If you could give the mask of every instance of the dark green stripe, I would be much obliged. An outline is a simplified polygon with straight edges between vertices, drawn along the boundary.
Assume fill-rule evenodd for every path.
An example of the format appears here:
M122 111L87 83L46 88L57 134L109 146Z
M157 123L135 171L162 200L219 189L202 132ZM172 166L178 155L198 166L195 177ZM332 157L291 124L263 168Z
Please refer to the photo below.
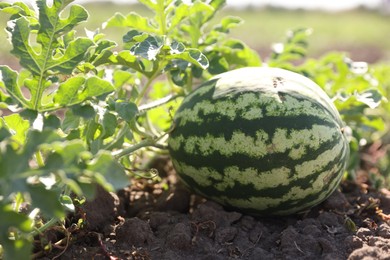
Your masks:
M296 165L302 164L307 161L314 160L325 151L333 148L337 144L344 141L340 135L329 141L322 143L318 149L311 148L306 146L306 154L301 158L294 160L288 156L290 150L285 151L284 153L274 153L265 155L260 159L251 157L245 154L237 153L230 157L227 157L215 150L211 155L203 156L199 150L194 154L189 154L184 150L184 146L182 146L177 150L174 151L170 148L170 153L172 157L179 161L197 168L204 167L213 168L221 173L227 167L245 165L245 168L253 167L262 171L267 171L284 166L293 170Z
M288 130L286 138L290 137L291 132L312 128L313 125L318 125L333 128L339 128L334 122L324 121L318 117L310 116L297 116L295 117L269 117L253 121L255 120L250 121L241 118L236 120L230 121L226 120L222 122L212 121L206 118L202 125L200 126L195 123L189 123L184 127L177 128L172 131L170 135L170 140L182 135L185 138L193 136L204 138L208 135L216 137L223 137L228 141L232 139L233 133L239 131L248 136L256 137L256 131L262 130L267 133L270 143L277 128ZM176 151L179 154L185 153L182 146L181 151ZM225 158L221 158L222 161Z

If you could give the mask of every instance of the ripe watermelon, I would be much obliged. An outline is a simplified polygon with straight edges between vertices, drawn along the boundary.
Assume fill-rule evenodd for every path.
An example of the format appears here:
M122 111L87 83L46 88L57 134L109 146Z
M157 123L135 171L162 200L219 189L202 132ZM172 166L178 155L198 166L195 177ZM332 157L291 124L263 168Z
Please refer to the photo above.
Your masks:
M330 99L320 87L306 77L283 69L251 67L234 70L220 75L206 82L186 97L174 116L174 125L168 141L169 151L175 168L182 181L198 194L222 204L228 208L255 215L286 215L304 211L325 200L337 187L344 173L349 153L349 147L347 139L343 133L343 123L337 110Z

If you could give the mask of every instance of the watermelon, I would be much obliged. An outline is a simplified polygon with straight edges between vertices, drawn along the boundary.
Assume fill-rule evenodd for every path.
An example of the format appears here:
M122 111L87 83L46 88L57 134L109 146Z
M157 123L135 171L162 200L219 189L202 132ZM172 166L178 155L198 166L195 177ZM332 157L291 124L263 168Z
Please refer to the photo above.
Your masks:
M195 192L228 208L252 215L287 215L305 211L325 200L338 186L345 170L349 154L349 144L343 130L344 126L339 114L331 100L317 84L302 75L278 68L258 67L250 67L233 70L214 77L186 96L175 114L173 125L168 141L169 152L178 175L183 182Z

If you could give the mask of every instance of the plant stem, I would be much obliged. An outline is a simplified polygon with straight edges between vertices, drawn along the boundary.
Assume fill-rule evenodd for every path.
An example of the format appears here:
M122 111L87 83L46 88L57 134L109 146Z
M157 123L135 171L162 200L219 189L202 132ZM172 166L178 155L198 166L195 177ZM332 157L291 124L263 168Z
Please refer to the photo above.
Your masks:
M159 74L161 72L160 70L160 66L158 66L158 67L151 77L149 78L144 87L139 94L134 103L137 105L139 105L142 100L146 94L146 93L152 84L154 80Z
M106 150L111 150L114 145L129 131L129 127L127 123L125 123L123 127L121 129L117 135L114 140L107 144L104 148Z
M132 153L135 152L135 151L145 147L150 147L150 146L159 148L160 149L166 149L166 147L162 145L157 143L157 142L165 136L168 134L166 133L165 133L160 136L153 138L147 138L134 145L119 151L113 152L112 155L117 159L118 159L124 156Z
M160 25L160 34L161 36L166 35L167 30L166 25L166 21L165 6L165 0L159 0L157 1L158 9L158 15L157 13L159 20L158 18Z
M118 159L124 156L132 153L139 149L150 146L152 146L155 144L155 140L149 139L145 139L140 142L132 146L119 151L116 154L114 151L113 156Z
M43 167L45 165L44 160L40 151L37 151L35 154L35 155L37 162L37 163L39 167Z
M32 237L33 236L34 236L42 233L49 228L56 224L60 220L56 218L53 218L51 219L42 226L41 227L36 229L30 233Z

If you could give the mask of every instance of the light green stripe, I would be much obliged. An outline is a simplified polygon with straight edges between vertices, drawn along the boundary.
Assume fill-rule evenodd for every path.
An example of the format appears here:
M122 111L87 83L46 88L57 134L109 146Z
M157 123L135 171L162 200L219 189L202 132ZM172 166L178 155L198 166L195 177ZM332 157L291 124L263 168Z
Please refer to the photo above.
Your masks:
M183 147L185 152L189 154L200 154L204 156L212 155L213 153L217 152L224 156L229 157L235 154L244 154L253 158L261 158L268 154L288 152L291 159L298 159L304 156L308 149L320 149L323 142L328 142L341 135L339 128L320 125L313 125L311 129L291 130L283 129L277 128L273 136L272 141L264 130L259 130L255 132L255 136L246 135L242 132L238 131L233 132L231 140L226 140L224 136L213 136L208 133L205 137L195 136L184 137L183 135L179 135L174 138L170 138L169 143L172 150L176 151Z
M215 188L220 191L223 191L227 188L232 188L237 183L244 185L252 184L256 189L274 188L280 185L288 185L292 179L289 177L291 170L285 167L276 168L269 171L262 172L252 167L244 169L240 171L239 167L235 166L230 166L224 169L223 178L222 182L215 184Z
M211 186L217 181L221 181L224 177L218 172L216 170L209 167L204 167L196 168L194 167L178 161L172 158L172 162L176 170L179 174L180 175L186 175L190 177L192 179L199 185L204 187Z
M345 148L345 144L343 140L339 140L341 141L331 149L326 151L319 155L316 159L308 161L305 162L299 165L295 166L295 170L300 173L300 177L304 178L305 177L314 174L327 165L331 162L336 160L339 159L344 159L342 158L336 158L334 157L340 155L341 151ZM323 185L321 183L317 183L318 187ZM315 187L316 184L312 185Z

